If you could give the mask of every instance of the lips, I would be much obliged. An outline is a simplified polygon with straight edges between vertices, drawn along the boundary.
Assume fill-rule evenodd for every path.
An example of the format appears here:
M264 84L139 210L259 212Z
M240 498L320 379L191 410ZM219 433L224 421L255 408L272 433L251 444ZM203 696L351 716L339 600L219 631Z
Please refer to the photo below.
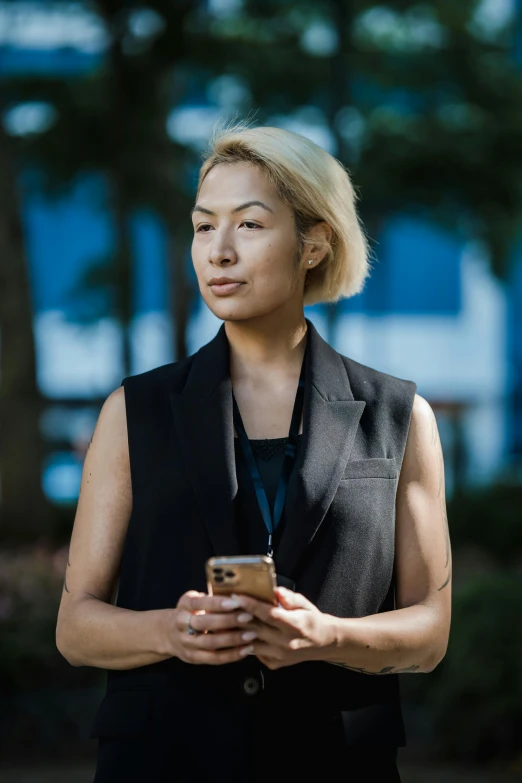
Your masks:
M232 282L216 283L209 285L213 293L219 296L225 295L234 292L240 288L244 284L241 282L236 281Z

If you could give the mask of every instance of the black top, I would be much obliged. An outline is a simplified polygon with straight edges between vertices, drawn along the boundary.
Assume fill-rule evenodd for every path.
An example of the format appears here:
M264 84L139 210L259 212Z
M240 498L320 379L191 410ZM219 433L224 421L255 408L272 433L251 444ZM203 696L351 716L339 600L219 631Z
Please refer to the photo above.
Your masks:
M318 779L337 780L341 768L353 780L375 779L387 783L398 778L374 770L382 756L380 745L406 745L400 702L399 675L373 676L315 659L271 670L254 655L226 665L195 665L173 656L151 664L107 671L107 690L89 734L101 739L95 783L140 783L146 778L162 783L177 778L224 783L232 778L254 780L256 771L275 782L275 774L286 768L286 780L310 780L312 770ZM303 410L304 433L290 479L284 514L284 532L274 550L278 573L296 582L295 588L323 612L343 618L358 618L393 609L396 491L416 389L415 383L390 376L341 355L325 342L307 318L309 347ZM236 528L247 538L249 552L266 552L267 536L253 490L246 478L240 449L233 444L233 405L229 347L223 325L214 339L188 358L124 379L133 502L121 565L116 606L137 612L172 610L186 590L207 591L205 561L212 556L242 554ZM267 461L259 458L259 470L277 472L277 455ZM280 743L273 717L284 725L285 741ZM306 749L304 753L279 753L280 747ZM268 497L274 498L274 487L266 477ZM201 752L201 731L205 732L205 753Z
M268 534L261 515L251 477L249 473L239 441L238 437L234 438L238 491L235 501L235 515L237 534L242 554L266 554ZM249 439L252 449L265 489L272 514L274 506L278 482L284 457L284 447L289 437L267 439ZM274 536L275 557L277 557L277 545L285 523L285 512L284 510ZM297 442L296 459L299 452L303 434L299 434Z

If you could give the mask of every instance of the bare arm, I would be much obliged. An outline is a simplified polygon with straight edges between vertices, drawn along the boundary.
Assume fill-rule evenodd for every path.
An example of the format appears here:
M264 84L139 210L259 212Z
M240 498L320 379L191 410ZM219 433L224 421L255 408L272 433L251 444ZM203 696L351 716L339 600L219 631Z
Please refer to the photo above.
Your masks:
M369 675L383 675L403 672L420 673L432 671L445 655L449 636L451 608L451 553L444 493L444 466L435 417L428 403L416 394L413 407L411 423L397 490L396 513L396 609L359 618L341 618L323 613L303 595L277 587L280 605L276 607L248 596L239 596L240 605L255 619L251 622L245 619L245 627L256 632L258 639L253 645L253 653L270 668L274 669L308 660L321 660Z
M124 390L121 386L107 398L102 408L84 463L78 504L72 534L56 631L56 641L59 651L72 664L118 669L127 669L159 661L170 656L158 654L158 611L139 612L125 609L112 605L117 593L122 551L132 506L132 498L125 407Z
M443 456L435 416L427 401L416 394L413 407L411 423L397 491L396 514L396 610L360 618L336 619L337 629L335 651L329 660L366 674L384 674L404 672L431 672L445 656L449 637L451 614L451 548L446 510Z
M84 462L79 500L72 534L56 631L56 643L59 650L71 665L124 670L152 664L175 656L189 663L220 665L239 660L244 653L243 627L237 623L237 605L225 598L187 591L173 608L143 611L130 610L112 605L117 593L123 548L132 507L132 495L124 391L121 387L109 396L103 406ZM189 618L193 628L200 632L194 636L187 632Z

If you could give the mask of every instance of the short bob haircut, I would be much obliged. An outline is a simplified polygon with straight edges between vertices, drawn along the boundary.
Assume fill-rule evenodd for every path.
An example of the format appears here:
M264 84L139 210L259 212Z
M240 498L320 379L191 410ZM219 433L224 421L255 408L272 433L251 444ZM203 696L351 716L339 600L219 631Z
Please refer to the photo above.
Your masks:
M196 200L206 175L215 165L248 162L263 170L275 187L280 198L293 210L298 244L297 252L300 257L307 244L318 244L306 239L306 232L319 221L325 221L332 229L332 239L327 243L327 253L317 267L307 271L304 290L304 305L322 302L335 302L342 298L348 298L360 292L370 271L368 243L356 210L356 196L349 175L341 163L318 145L302 135L280 128L267 126L249 127L248 121L236 121L229 127L215 127L207 146L199 173Z

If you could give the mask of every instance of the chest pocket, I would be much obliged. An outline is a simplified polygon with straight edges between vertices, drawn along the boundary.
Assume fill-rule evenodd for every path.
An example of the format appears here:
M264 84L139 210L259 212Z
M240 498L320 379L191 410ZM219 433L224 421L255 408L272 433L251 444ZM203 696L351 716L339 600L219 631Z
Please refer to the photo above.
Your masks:
M363 478L363 479L378 478L394 479L397 478L397 466L395 458L369 458L365 459L349 460L346 465L341 481Z

